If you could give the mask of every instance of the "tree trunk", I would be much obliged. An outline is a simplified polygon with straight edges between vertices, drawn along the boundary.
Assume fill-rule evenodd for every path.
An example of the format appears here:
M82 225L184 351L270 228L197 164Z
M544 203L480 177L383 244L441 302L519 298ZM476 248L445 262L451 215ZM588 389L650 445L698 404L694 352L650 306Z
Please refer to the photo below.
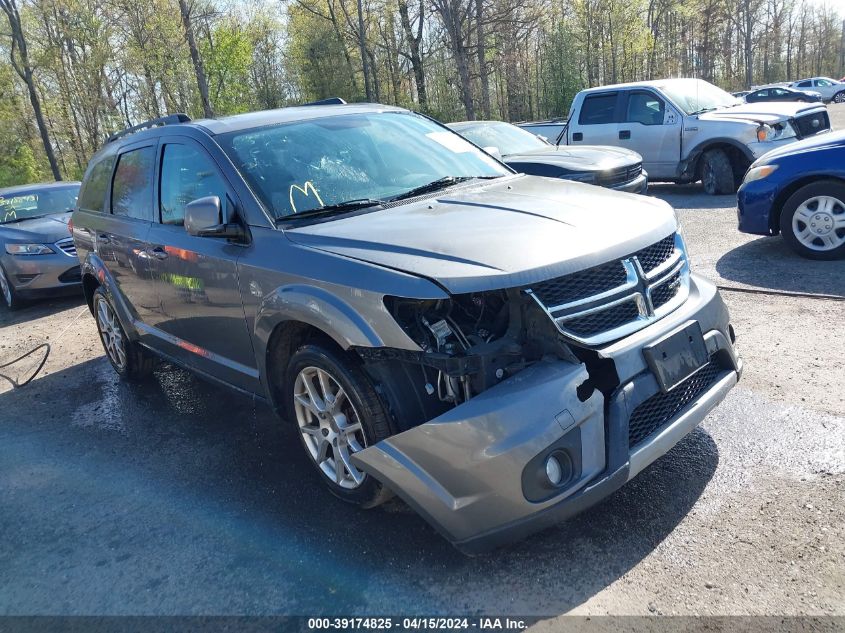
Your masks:
M422 29L424 21L424 0L420 0L419 11L419 24L418 35L414 35L411 25L408 7L407 0L398 0L398 6L401 24L406 36L410 50L409 56L413 72L417 92L418 102L421 110L426 111L428 103L423 63L420 46L422 35Z
M479 71L481 94L481 104L482 114L484 118L489 120L491 117L489 85L489 78L486 59L484 21L483 10L484 0L475 0L476 16L477 59Z
M62 180L61 174L51 142L49 133L42 109L29 59L26 39L24 34L19 12L15 0L0 0L0 7L6 15L11 29L11 50L10 55L12 66L16 72L26 84L30 102L33 110L41 139L54 179L58 181ZM17 48L17 60L15 54Z
M363 0L357 0L358 22L358 35L365 89L367 101L373 102L373 95L370 77L369 63L366 44L366 39L364 27L363 4Z
M187 4L186 0L179 0L179 4L182 22L194 69L203 109L203 113L206 118L213 118L214 114L209 97L209 89L207 79L197 45L195 35L191 21L190 10Z

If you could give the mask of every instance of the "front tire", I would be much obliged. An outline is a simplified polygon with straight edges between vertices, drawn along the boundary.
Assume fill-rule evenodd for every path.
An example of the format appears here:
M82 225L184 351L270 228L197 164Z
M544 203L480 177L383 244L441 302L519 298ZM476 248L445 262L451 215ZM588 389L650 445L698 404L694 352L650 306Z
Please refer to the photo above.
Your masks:
M124 379L130 381L140 381L148 377L153 368L154 360L142 347L128 338L108 296L103 287L98 287L95 292L93 298L94 314L103 348L110 363L116 372Z
M393 434L388 414L368 376L346 356L321 342L310 342L300 347L290 359L283 386L289 418L296 422L302 445L322 480L334 495L347 502L366 508L374 507L391 497L391 493L381 483L352 464L350 456L375 444Z
M0 301L10 310L14 310L18 307L20 302L10 281L1 265L0 267Z
M713 149L705 152L702 157L701 178L705 192L710 195L730 194L736 192L736 188L735 179L731 162L726 152L721 149Z
M833 181L821 181L804 186L793 194L784 204L780 217L780 229L785 241L796 253L806 258L820 260L832 260L845 258L845 184Z

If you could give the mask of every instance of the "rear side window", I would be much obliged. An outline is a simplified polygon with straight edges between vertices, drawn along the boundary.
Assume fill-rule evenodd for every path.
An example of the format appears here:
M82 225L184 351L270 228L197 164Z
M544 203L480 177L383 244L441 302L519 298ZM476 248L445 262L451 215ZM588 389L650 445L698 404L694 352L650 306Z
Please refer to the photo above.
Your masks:
M613 94L607 94L588 96L584 100L579 117L579 124L585 125L614 123L617 96L614 92Z
M152 195L153 167L155 159L155 149L153 145L129 151L120 155L112 186L112 214L146 220L152 220Z
M812 82L810 81L805 81L798 83L797 86L803 88L811 87L812 86Z
M161 222L165 224L180 225L184 222L185 205L197 199L208 196L217 196L225 205L226 197L226 189L214 163L201 149L181 144L167 144L164 148L161 171L160 192Z
M104 208L106 193L114 165L115 160L115 156L110 156L103 159L92 167L87 177L82 185L78 200L78 207L88 211L103 212Z

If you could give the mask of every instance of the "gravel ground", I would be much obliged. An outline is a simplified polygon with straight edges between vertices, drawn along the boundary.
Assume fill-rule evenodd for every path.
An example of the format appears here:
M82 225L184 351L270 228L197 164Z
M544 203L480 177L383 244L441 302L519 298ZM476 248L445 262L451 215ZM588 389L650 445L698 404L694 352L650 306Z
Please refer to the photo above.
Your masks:
M485 557L461 557L400 501L370 512L355 512L324 492L298 447L290 426L277 421L263 405L211 386L178 369L163 366L148 385L136 386L120 383L102 355L91 316L77 299L40 303L15 313L0 312L0 363L36 343L49 341L53 347L44 371L31 385L17 390L0 386L0 614L248 614L509 613L555 617L562 614L845 614L845 341L841 327L845 302L782 295L792 292L845 296L844 262L809 262L793 256L779 238L755 238L737 233L733 197L706 197L697 186L656 185L651 192L677 207L691 250L694 269L723 286L746 365L742 382L696 431L627 486L596 507L558 527ZM840 128L845 108L831 107Z

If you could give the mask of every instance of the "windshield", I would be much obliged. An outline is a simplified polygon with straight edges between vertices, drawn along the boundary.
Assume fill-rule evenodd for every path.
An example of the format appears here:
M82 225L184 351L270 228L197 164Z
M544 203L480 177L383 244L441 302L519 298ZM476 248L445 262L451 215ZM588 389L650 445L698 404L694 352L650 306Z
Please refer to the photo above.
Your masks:
M496 147L503 156L534 151L541 149L548 149L548 145L534 134L510 124L501 122L481 122L476 124L456 127L456 131L480 147Z
M75 206L79 189L79 184L66 187L52 187L43 189L21 190L6 194L0 193L0 224L40 217L45 215L72 211Z
M708 111L731 106L741 103L737 98L717 87L705 81L697 79L680 79L667 82L658 86L670 99L688 115L704 111Z
M405 112L347 114L224 134L219 138L220 144L267 209L277 218L290 218L296 214L353 201L379 201L397 197L441 179L491 178L510 174L507 169L456 134L419 115Z

